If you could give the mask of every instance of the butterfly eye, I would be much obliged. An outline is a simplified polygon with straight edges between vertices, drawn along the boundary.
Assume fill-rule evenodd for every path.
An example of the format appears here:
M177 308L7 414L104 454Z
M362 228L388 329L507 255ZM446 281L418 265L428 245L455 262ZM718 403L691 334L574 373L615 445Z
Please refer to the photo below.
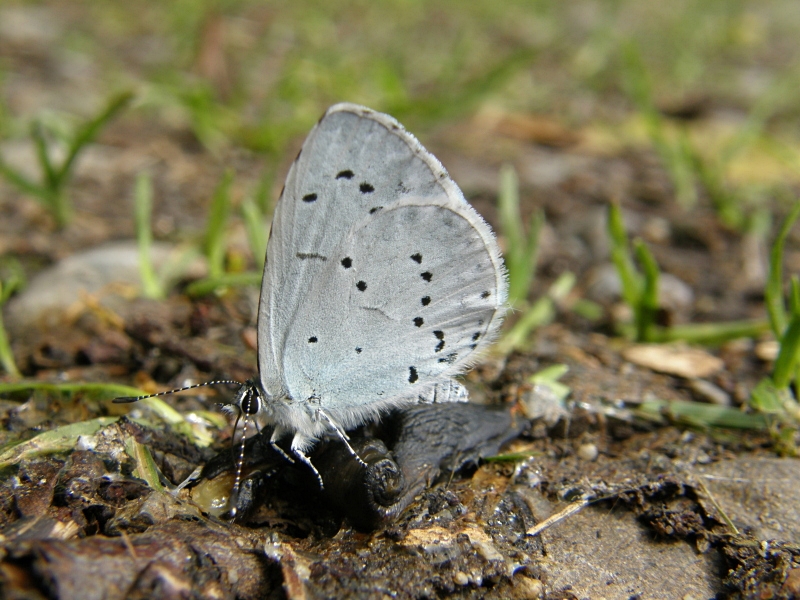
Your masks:
M250 389L242 401L240 405L243 414L252 416L258 413L260 409L260 396L255 389Z

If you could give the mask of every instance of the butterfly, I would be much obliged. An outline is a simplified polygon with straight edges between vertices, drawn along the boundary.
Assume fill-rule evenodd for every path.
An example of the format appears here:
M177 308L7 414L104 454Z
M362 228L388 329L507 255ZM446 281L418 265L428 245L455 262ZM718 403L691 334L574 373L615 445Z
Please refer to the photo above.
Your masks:
M501 253L491 228L464 197L441 163L392 117L355 104L343 103L331 106L313 128L291 166L273 216L264 269L258 313L258 376L240 385L234 401L244 419L272 426L271 445L290 460L292 455L312 469L322 486L322 478L308 457L309 450L322 438L338 437L360 461L348 442L346 431L375 420L392 409L418 403L467 401L467 390L453 378L466 370L498 334L507 300L507 277ZM277 442L291 436L289 454Z

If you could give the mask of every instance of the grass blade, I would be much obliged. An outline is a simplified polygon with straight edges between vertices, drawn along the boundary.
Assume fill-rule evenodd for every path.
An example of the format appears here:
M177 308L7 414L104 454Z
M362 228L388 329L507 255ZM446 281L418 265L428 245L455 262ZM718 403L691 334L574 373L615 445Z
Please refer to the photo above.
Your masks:
M25 193L27 193L37 198L41 201L45 201L46 192L43 188L27 178L4 162L0 156L0 174L5 178L13 185Z
M132 473L135 476L145 481L149 487L158 491L163 491L160 474L151 453L147 447L137 441L134 437L129 435L125 437L125 452L133 459L135 466Z
M651 333L654 342L666 342L681 341L706 345L718 345L734 339L745 338L756 338L770 330L769 322L764 319L760 320L737 321L718 323L691 323L680 325L674 325L668 328L660 328Z
M227 169L224 174L220 183L215 190L212 200L206 229L205 244L205 250L209 265L209 278L217 278L223 275L226 249L225 244L225 230L230 210L230 189L233 179L233 170Z
M650 341L652 337L652 331L654 327L659 306L658 301L658 291L659 271L658 266L651 252L643 242L637 239L634 243L635 250L637 258L644 272L643 288L636 311L637 341Z
M780 348L773 371L773 380L777 388L781 389L788 386L797 370L797 366L800 361L800 313L794 315L785 333L780 340Z
M783 290L783 271L782 264L785 242L789 232L800 214L800 202L797 202L783 223L771 250L770 259L770 266L767 284L765 290L765 300L772 329L777 338L781 338L787 325L787 321Z
M70 396L74 394L86 394L103 399L110 399L125 396L138 396L143 394L142 390L121 384L99 383L67 383L57 384L35 381L16 383L0 383L0 394L11 394L23 392L39 391L53 395Z
M0 269L0 309L15 291L23 287L25 283L25 276L21 264L15 259L5 259L0 262L1 271ZM13 354L3 321L2 312L0 312L0 366L13 377L17 378L21 376L15 362Z
M622 294L623 299L630 307L634 308L638 305L643 283L639 274L635 268L628 244L628 240L619 206L612 201L609 205L608 216L608 232L611 243L611 257L621 282Z
M7 446L0 451L0 470L13 465L25 459L46 454L72 451L79 437L93 435L102 428L116 421L119 417L101 417L96 419L62 426L39 434L22 442Z
M4 325L2 318L2 314L0 314L0 366L10 375L15 378L21 377L21 373L18 370ZM2 288L2 282L0 282L0 291Z
M263 273L254 271L252 272L225 273L216 277L209 277L192 283L185 288L185 293L191 297L197 297L209 294L221 288L231 287L254 286L260 285Z
M523 227L520 211L518 178L512 165L505 165L501 168L498 201L502 233L506 241L505 260L509 277L509 303L513 306L526 302L531 282L533 279L538 258L538 248L539 236L544 220L543 212L538 211L532 216L527 236Z
M556 314L556 305L568 295L576 283L576 276L571 272L564 272L550 287L546 295L540 298L531 306L526 309L524 313L516 322L513 327L504 334L502 339L494 346L498 354L507 354L516 349L523 348L532 331L537 328L552 322Z
M50 158L47 143L42 124L37 121L32 124L31 131L31 136L34 142L37 157L41 168L45 183L45 188L50 190L51 192L57 188L57 175Z
M68 150L67 157L56 175L59 186L67 179L80 152L87 144L91 143L103 128L124 109L128 106L134 96L133 92L124 92L113 97L102 112L94 119L84 124L79 130L73 139Z
M673 421L681 422L693 426L704 427L716 427L742 429L766 429L771 421L763 414L746 413L734 408L697 402L681 401L648 400L639 405L634 412L646 418L651 418L658 415L664 416Z
M265 224L265 220L257 202L255 202L248 197L242 202L241 211L244 222L250 248L257 266L263 268L265 259L270 227Z
M135 221L139 259L139 269L143 292L146 298L157 299L164 297L164 292L156 275L151 255L152 241L151 223L152 205L152 182L149 174L143 172L137 176L134 199Z

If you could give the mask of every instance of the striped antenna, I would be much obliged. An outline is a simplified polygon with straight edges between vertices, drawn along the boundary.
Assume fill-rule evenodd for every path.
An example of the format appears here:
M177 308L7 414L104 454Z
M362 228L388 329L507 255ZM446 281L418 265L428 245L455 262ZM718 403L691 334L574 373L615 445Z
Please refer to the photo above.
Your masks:
M258 412L259 404L258 400L259 394L255 383L251 380L245 383L234 380L215 380L162 392L134 397L119 397L114 399L112 403L132 403L143 399L161 396L206 386L217 385L238 385L239 389L233 402L229 403L229 406L235 406L239 411L234 428L234 435L232 439L232 451L236 448L235 433L241 423L241 436L238 454L235 459L235 479L228 502L230 507L229 511L230 517L233 521L237 516L237 506L241 487L244 462L245 446L249 421L252 415ZM255 421L257 431L259 426Z
M183 391L206 386L217 385L236 385L241 386L245 384L235 380L216 380L208 382L193 385L162 392L135 397L131 396L127 397L119 397L112 400L113 403L132 403L143 399L167 395Z
M238 500L241 489L248 424L252 414L258 413L259 399L258 389L251 379L245 384L241 386L232 405L239 409L239 414L234 425L234 433L238 428L240 422L242 425L238 456L236 457L235 478L228 501L230 520L235 520L238 515ZM231 450L235 449L235 433L233 434ZM258 431L257 421L253 420Z
M238 456L236 462L235 478L228 501L230 519L235 521L238 511L238 502L241 486L245 449L247 426L249 419L245 412L241 410L234 426L234 432L238 426L240 419L242 422L242 431L239 448ZM232 451L233 449L233 439L232 441Z

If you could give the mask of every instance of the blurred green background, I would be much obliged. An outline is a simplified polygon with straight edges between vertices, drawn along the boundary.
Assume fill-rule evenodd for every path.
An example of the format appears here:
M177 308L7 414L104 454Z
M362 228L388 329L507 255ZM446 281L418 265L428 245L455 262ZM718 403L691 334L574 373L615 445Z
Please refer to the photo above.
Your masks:
M297 0L285 2L179 0L174 2L38 2L5 0L0 8L0 136L7 139L26 135L29 120L45 113L88 116L98 111L112 91L132 88L137 94L136 107L162 123L189 127L208 151L218 153L233 146L280 157L290 140L305 133L328 105L345 99L388 112L422 135L439 123L468 116L488 106L501 110L553 114L570 127L610 125L622 140L646 136L631 118L640 112L628 81L631 48L639 55L657 107L679 116L694 109L715 108L714 131L703 131L703 149L713 150L757 108L769 123L768 136L781 160L766 161L761 178L787 167L796 178L800 61L800 14L795 1L683 0L666 3L623 1L366 1L362 2ZM742 166L732 175L750 181L755 176ZM39 90L24 84L29 77L40 81Z

